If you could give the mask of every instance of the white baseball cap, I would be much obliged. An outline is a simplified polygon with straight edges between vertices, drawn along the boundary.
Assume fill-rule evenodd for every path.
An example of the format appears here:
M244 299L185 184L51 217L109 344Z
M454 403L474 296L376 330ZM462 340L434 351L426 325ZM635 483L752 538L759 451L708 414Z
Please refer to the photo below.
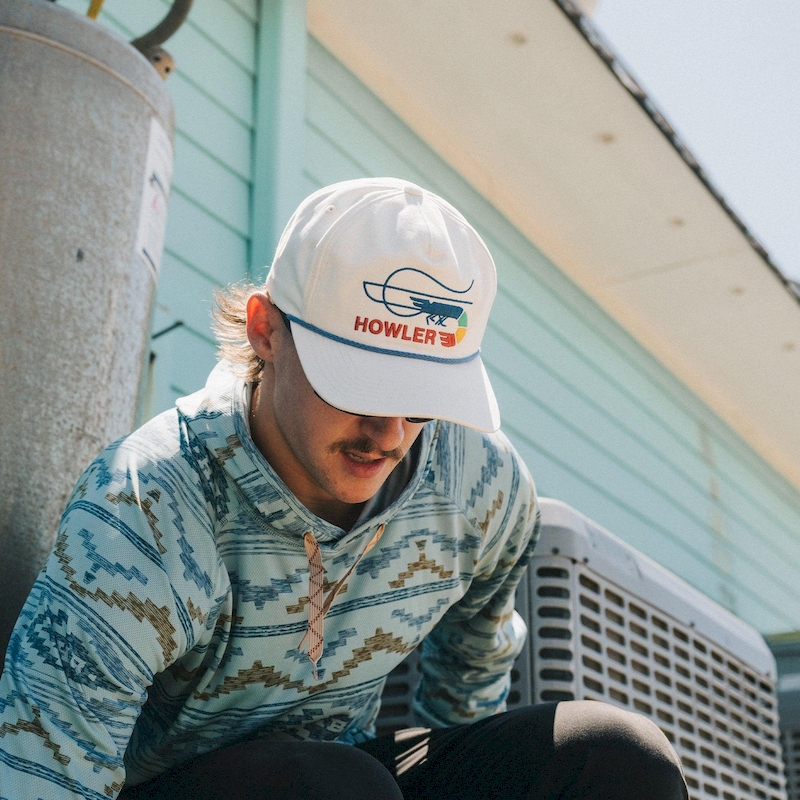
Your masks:
M327 403L349 412L362 415L441 418L484 431L496 431L500 423L496 399L480 356L480 346L496 291L496 268L484 241L462 215L442 198L410 182L389 178L371 178L342 182L319 190L303 201L283 231L265 287L274 304L288 317L300 362L312 387Z

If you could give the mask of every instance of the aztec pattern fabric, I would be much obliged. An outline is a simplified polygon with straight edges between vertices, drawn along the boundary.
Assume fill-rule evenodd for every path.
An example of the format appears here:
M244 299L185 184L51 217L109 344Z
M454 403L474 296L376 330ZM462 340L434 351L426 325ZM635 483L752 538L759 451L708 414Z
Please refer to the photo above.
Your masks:
M430 422L423 429L419 461L407 486L389 507L347 532L312 515L295 498L255 448L247 428L248 387L218 365L204 389L105 450L83 475L69 500L53 550L15 626L0 687L0 798L115 798L125 782L132 786L199 754L242 740L263 737L361 742L372 737L385 675L423 641L424 675L415 704L421 722L431 727L473 721L504 709L511 667L525 639L525 625L513 609L514 592L534 543L538 521L536 494L526 467L502 434L481 434L450 423ZM308 625L309 566L303 535L312 531L322 557L325 596L347 572L382 525L382 536L348 577L324 619L324 648L316 669L299 645Z

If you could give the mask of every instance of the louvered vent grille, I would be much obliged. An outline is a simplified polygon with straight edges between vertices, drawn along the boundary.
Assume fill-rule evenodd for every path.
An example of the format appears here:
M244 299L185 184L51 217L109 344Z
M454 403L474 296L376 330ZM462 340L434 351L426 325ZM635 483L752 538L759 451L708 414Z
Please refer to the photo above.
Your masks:
M559 556L536 558L532 615L535 630L533 663L536 701L580 698L601 700L645 714L657 722L682 759L692 798L785 800L774 683L757 674L750 667L692 629L579 564Z
M529 626L528 647L517 663L508 707L533 702L584 699L604 701L651 717L665 733L682 760L692 800L787 800L777 709L775 662L762 639L748 626L667 571L560 502L542 500L542 537L517 597L517 608ZM388 678L385 696L388 710L401 708L396 698L405 697L404 715L380 715L379 732L415 724L409 709L418 674L416 653ZM800 784L800 729L785 740L790 786Z

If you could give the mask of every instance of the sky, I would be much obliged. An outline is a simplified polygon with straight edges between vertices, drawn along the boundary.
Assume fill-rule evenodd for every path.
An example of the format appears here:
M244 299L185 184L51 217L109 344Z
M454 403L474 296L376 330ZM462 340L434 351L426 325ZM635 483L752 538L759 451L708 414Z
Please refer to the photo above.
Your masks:
M800 2L793 0L596 0L593 23L677 132L720 191L786 276L800 282Z

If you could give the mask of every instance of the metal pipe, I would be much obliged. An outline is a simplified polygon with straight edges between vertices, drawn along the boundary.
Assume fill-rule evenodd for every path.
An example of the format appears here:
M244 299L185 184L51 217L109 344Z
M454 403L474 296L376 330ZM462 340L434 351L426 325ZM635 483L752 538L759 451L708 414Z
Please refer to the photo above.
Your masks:
M146 56L151 48L163 44L178 30L188 16L193 0L174 0L173 4L166 16L158 25L149 32L131 41L132 45Z
M91 0L89 10L88 8L86 16L95 21L99 15L105 0Z

